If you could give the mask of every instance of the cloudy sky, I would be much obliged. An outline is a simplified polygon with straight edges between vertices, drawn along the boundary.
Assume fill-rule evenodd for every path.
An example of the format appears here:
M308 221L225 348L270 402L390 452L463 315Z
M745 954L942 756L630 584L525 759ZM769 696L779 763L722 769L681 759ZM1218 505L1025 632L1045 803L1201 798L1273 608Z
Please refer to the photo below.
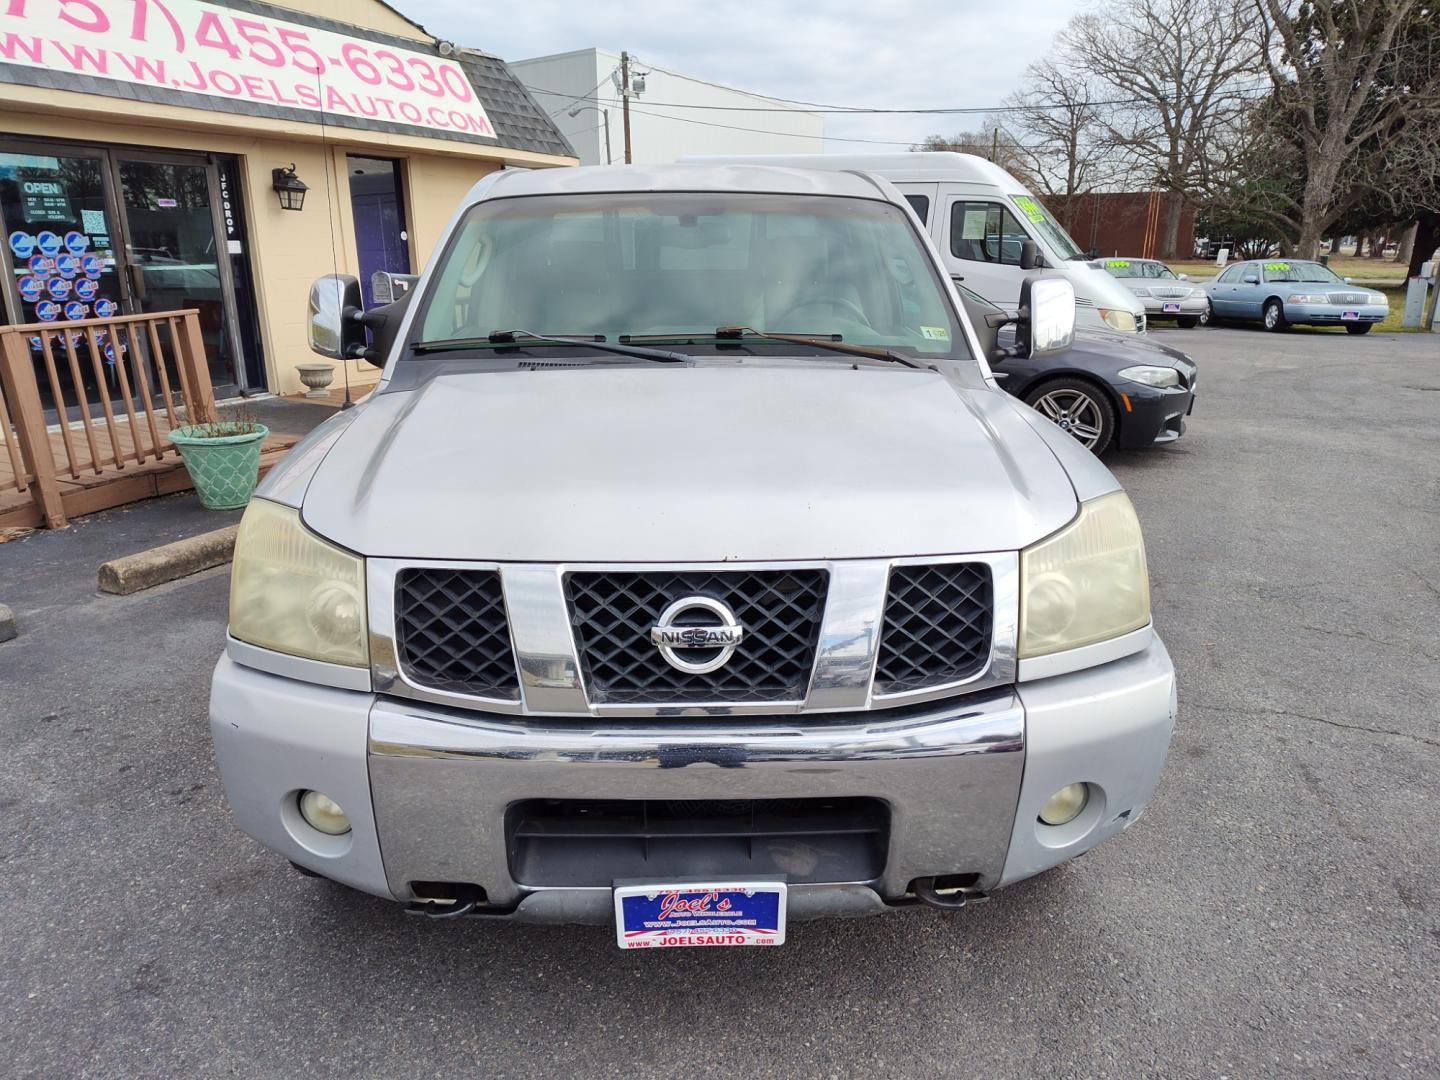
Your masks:
M590 47L630 52L649 64L762 94L807 101L866 107L981 107L995 104L1018 87L1025 65L1045 54L1056 32L1083 6L1083 0L771 0L762 3L707 0L526 0L480 5L473 0L393 0L394 5L437 36L514 60ZM983 117L826 116L827 150L863 152L868 144L840 142L840 137L893 141L897 150L928 135L978 127ZM754 126L763 127L764 114L757 114Z

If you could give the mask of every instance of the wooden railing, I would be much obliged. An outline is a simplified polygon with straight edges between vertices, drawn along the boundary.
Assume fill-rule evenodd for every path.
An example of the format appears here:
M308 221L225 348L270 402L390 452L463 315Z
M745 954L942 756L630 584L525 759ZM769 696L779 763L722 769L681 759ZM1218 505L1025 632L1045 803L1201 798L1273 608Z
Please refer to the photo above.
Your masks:
M179 454L167 436L171 428L215 419L214 397L196 309L140 315L0 327L0 486L0 498L8 492L30 493L45 525L62 527L68 519L63 481L121 473ZM56 417L54 425L47 422L42 379Z

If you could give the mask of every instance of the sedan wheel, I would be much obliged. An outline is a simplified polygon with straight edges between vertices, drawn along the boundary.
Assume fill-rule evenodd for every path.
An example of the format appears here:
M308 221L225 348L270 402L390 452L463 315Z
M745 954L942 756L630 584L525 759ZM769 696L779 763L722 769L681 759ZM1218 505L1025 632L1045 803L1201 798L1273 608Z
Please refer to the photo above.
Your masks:
M1201 327L1207 327L1213 324L1213 310L1211 302L1207 300L1205 307L1198 317L1198 322Z
M1263 310L1263 318L1265 329L1272 331L1283 331L1287 329L1289 324L1286 320L1280 301L1276 299L1270 299L1265 304Z
M1079 379L1050 380L1026 394L1025 401L1098 456L1109 447L1116 429L1116 418L1113 406L1099 389Z

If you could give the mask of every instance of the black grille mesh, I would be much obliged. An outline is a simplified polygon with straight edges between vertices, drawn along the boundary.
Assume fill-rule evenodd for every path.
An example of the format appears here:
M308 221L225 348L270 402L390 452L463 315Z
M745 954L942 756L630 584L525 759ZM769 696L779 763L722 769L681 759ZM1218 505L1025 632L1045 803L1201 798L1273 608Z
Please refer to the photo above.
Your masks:
M518 700L518 681L498 571L442 568L409 568L397 575L395 604L397 648L404 671L415 682L432 689L496 699Z
M817 569L718 572L579 572L566 575L566 589L586 684L593 702L662 704L704 701L743 702L803 699L812 668L826 594L827 572ZM650 639L650 632L671 602L692 596L708 596L727 605L745 630L743 640L730 660L719 670L704 674L688 674L669 666Z
M992 634L993 589L989 567L984 564L954 563L895 567L891 570L875 683L876 694L900 693L954 682L978 673L988 659Z

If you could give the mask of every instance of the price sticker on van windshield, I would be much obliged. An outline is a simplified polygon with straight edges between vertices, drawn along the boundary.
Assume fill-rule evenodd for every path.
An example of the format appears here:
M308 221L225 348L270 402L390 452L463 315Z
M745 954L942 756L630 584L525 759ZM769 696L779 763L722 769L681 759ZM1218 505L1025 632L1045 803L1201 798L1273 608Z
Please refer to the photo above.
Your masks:
M1037 223L1045 220L1046 213L1043 207L1035 200L1028 196L1012 196L1014 203L1026 216L1030 222Z
M948 328L944 327L926 326L921 326L920 329L923 337L928 340L947 341L950 339Z

